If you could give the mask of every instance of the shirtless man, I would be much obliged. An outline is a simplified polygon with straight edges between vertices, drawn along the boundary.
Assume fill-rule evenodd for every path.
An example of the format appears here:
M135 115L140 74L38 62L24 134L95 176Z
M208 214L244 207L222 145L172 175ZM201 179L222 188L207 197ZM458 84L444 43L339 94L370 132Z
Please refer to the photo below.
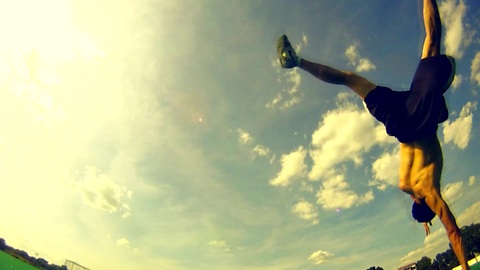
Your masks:
M448 206L441 196L440 184L443 161L442 150L437 135L438 124L448 119L448 112L443 94L451 86L455 73L455 63L452 57L440 54L441 42L441 22L437 4L435 0L423 0L423 17L426 34L422 52L422 56L409 91L394 91L388 88L377 85L354 73L335 69L328 66L312 62L297 56L285 34L277 42L277 50L281 66L285 68L298 67L308 72L317 78L327 83L347 86L363 99L369 111L376 119L384 124L388 134L397 138L400 143L400 149L399 188L410 195L413 199L412 214L417 221L422 222L428 235L429 231L428 222L437 215L445 227L449 241L462 269L469 270L461 234L455 219Z

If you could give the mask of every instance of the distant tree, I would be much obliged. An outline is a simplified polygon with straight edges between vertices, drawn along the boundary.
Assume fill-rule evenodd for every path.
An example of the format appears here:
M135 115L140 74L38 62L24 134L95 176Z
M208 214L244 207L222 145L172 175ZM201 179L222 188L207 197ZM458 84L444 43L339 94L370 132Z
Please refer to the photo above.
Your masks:
M47 269L48 265L49 265L48 261L44 260L46 259L41 258L37 258L34 263L34 266L40 267L46 269Z
M7 245L6 246L6 241L2 238L0 238L0 250L2 250L2 251L6 249Z
M366 270L385 270L381 267L371 266L373 267L371 267Z
M420 259L420 260L416 262L417 269L420 270L429 270L433 269L432 266L432 260L428 257L425 256Z
M451 248L444 252L436 255L435 261L437 261L439 269L442 270L449 270L458 265L458 261L453 252Z
M68 270L66 266L64 265L60 266L56 265L50 265L46 268L44 269L49 270Z
M30 258L29 254L26 252L22 250L16 249L14 249L12 253L13 253L19 257L26 259Z
M463 241L466 249L468 253L467 255L468 259L471 259L475 257L474 252L479 253L480 251L480 224L470 224L472 225L462 227L461 230Z
M465 248L467 251L467 258L471 259L475 257L475 253L480 253L480 224L477 223L462 227L461 230L463 240ZM458 260L452 251L451 244L449 244L449 249L442 253L437 254L432 264L430 269L448 270L458 265Z

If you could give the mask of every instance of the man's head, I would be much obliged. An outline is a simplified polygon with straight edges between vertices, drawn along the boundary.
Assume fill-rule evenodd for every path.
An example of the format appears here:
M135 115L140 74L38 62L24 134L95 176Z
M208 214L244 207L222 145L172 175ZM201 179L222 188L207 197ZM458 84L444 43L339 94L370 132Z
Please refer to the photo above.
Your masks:
M426 205L425 199L414 200L412 207L412 215L414 219L421 223L425 223L429 222L435 217L435 213L431 210L427 204Z

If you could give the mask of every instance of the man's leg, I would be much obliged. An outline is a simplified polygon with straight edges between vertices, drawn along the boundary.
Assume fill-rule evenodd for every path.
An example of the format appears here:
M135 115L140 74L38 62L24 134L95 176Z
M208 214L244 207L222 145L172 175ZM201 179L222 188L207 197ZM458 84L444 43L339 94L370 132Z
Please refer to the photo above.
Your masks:
M441 47L441 43L442 29L441 20L437 4L435 0L423 0L423 16L425 31L425 40L423 45L422 54L422 59L426 58L440 55ZM455 61L452 56L447 56L448 59L452 68L449 78L445 82L445 84L441 86L443 88L436 91L441 90L444 94L452 83L455 77ZM443 104L438 104L438 106L444 107L442 110L443 115L440 116L439 123L444 121L444 119L448 118L448 110L445 103L444 97L442 97Z
M364 100L369 92L375 89L376 85L364 78L352 72L343 71L337 70L331 67L317 63L311 62L305 59L301 59L299 65L300 68L308 72L317 78L327 83L333 84L344 85L348 87L354 91L358 95Z
M376 85L352 72L341 71L328 66L306 60L299 57L297 55L286 36L282 35L277 41L277 52L281 66L284 68L291 68L298 67L308 72L317 78L327 83L333 84L344 85L351 89L363 99L366 97L369 92L375 89Z
M442 28L440 17L437 4L435 0L423 0L423 17L425 29L426 34L422 52L422 59L429 57L440 55Z
M407 144L400 148L401 157L409 156L413 160L402 163L405 167L401 168L401 175L406 176L404 181L407 182L410 177L410 184L405 191L417 198L425 198L425 202L439 218L444 226L453 250L463 270L470 270L466 256L466 251L463 244L461 233L454 216L446 203L441 196L440 184L443 165L443 158L441 146L436 135L431 137ZM442 28L441 21L436 0L423 0L423 17L426 34L422 52L422 59L440 55ZM402 172L402 170L408 170L408 163L412 164L409 172ZM413 150L413 156L410 154Z

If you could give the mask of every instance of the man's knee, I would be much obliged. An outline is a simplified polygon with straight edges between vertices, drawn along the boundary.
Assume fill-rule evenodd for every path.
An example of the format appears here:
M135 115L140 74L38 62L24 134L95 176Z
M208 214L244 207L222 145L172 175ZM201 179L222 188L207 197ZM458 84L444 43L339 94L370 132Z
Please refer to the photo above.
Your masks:
M366 96L367 96L369 92L376 88L376 85L363 77L360 76L355 73L351 72L345 72L346 77L346 81L345 84L364 100Z

